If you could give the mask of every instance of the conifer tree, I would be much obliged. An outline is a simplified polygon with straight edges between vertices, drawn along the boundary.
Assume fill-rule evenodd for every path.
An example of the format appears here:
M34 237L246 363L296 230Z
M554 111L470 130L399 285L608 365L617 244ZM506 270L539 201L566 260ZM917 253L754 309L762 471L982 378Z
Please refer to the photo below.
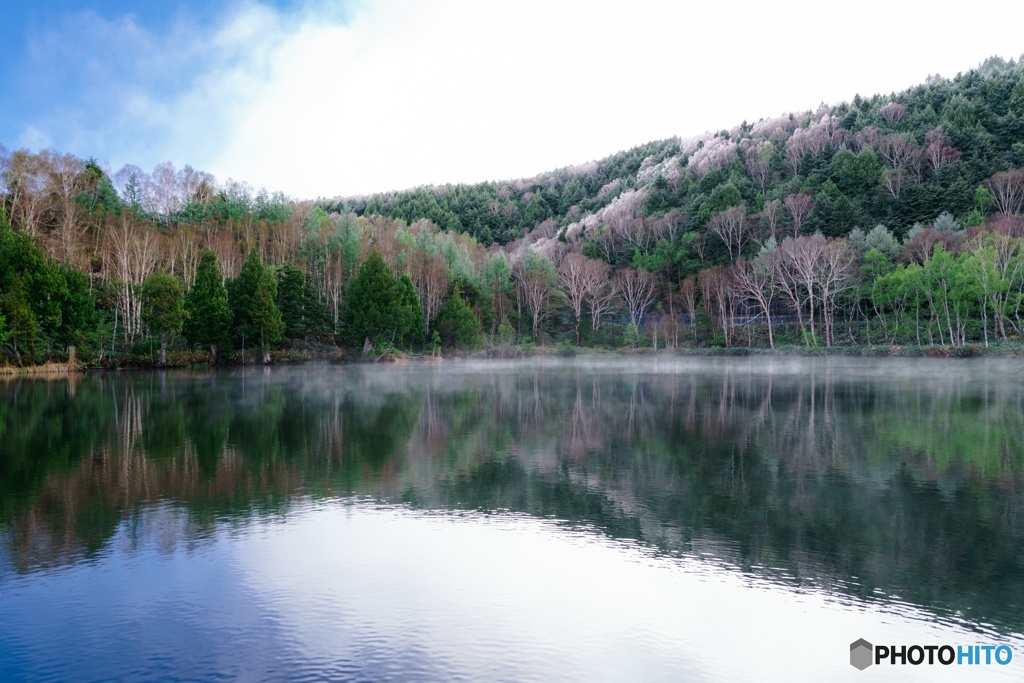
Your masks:
M285 264L277 269L276 273L278 285L276 303L281 312L285 338L306 341L310 335L315 335L324 331L327 325L327 311L316 295L309 276L293 264Z
M228 305L223 279L217 263L215 254L207 248L202 254L196 273L194 284L185 301L186 320L184 326L185 335L191 343L210 345L212 360L217 363L217 346L228 339L228 333L232 318L232 313Z
M418 296L414 284L408 274L403 274L398 280L397 285L399 304L399 326L401 335L406 346L410 347L414 344L419 344L423 342L424 338L423 320Z
M349 288L347 315L347 338L353 346L392 344L400 337L401 311L398 282L391 273L379 251L374 250L368 259L360 267Z
M257 253L253 249L245 262L238 277L231 281L228 288L229 304L234 316L234 325L237 333L257 343L260 347L264 364L270 363L270 346L280 341L284 330L281 313L276 304L277 282L270 268L263 265Z

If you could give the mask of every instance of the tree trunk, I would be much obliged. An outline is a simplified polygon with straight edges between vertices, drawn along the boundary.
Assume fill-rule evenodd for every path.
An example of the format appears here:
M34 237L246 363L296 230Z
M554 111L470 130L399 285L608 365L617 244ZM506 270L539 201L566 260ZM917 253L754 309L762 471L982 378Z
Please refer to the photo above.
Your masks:
M271 362L271 358L270 351L267 347L262 350L262 361L264 365L269 365Z
M212 361L215 365L217 362L217 345L212 343L211 342L210 347Z
M166 367L166 357L167 337L166 333L161 333L160 338L160 352L159 356L158 367Z

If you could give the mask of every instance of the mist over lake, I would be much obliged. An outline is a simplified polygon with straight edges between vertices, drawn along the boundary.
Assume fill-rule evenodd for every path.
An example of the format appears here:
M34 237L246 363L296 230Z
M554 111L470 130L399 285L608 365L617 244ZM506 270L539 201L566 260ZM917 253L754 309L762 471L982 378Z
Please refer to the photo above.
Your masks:
M1024 651L1024 363L1008 359L677 358L462 361L76 375L60 380L14 379L0 385L0 680L854 680L867 675L890 680L1008 680L1021 677ZM1006 644L1015 655L1008 666L879 666L862 673L849 665L849 645L860 637L877 644Z

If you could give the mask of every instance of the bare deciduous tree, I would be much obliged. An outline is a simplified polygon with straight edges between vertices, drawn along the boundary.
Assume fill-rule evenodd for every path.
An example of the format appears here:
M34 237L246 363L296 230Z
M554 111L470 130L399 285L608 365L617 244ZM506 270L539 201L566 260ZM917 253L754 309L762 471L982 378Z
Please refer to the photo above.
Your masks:
M771 307L780 290L778 279L779 272L772 261L776 258L774 251L759 259L751 261L743 259L737 260L732 269L732 280L738 295L755 300L767 325L770 347L774 349L774 337L771 316Z
M685 217L680 213L678 209L672 209L665 214L660 218L653 221L651 226L656 240L666 240L672 243L681 229L685 227L686 223Z
M762 195L765 194L766 188L771 176L771 155L773 148L769 141L757 146L748 148L745 154L745 163L748 174L751 180L758 189Z
M57 232L60 240L63 262L70 264L75 264L78 247L85 228L82 222L82 212L78 197L83 188L83 180L82 176L85 166L84 162L69 154L51 156L48 190L57 199L58 217Z
M216 254L218 266L225 280L237 277L240 272L243 259L239 245L234 238L229 227L224 227L210 236L209 248Z
M646 190L628 190L613 201L603 212L602 218L608 232L603 236L602 245L605 249L606 260L611 261L620 244L629 245L645 253L649 251L652 240L652 232L643 215L643 203L646 198Z
M817 275L825 333L826 347L835 344L835 331L834 316L840 295L855 285L857 271L856 254L845 239L830 239L824 246L817 260Z
M708 237L704 231L699 233L691 233L693 236L690 242L690 247L698 257L702 265L705 263Z
M778 199L773 199L765 202L763 209L761 213L761 218L766 228L767 236L778 239L779 235L779 224L781 217L781 203Z
M557 275L552 264L543 254L539 254L528 247L518 257L513 265L513 274L517 289L531 316L533 339L536 343L539 333L539 325L548 312L550 299L557 283Z
M794 176L798 175L799 171L799 167L804 155L807 151L806 142L795 134L786 141L784 156L792 171Z
M808 323L811 343L816 343L817 331L815 326L816 314L820 308L826 346L834 343L834 313L839 295L853 285L856 272L855 250L843 239L828 240L818 235L787 239L773 255L779 288L789 301L797 315L802 329L804 325L804 311L808 313Z
M904 181L907 173L901 168L885 169L881 176L882 182L890 194L895 199L899 199L901 194Z
M985 181L985 186L993 195L995 208L1004 216L1009 216L1020 213L1024 206L1024 169L1017 168L995 174Z
M942 126L938 126L927 134L925 143L924 154L929 164L933 170L937 171L942 165L952 163L960 158L961 153L950 145L948 137L946 136Z
M13 221L33 237L39 234L41 221L45 208L49 169L49 154L45 152L37 155L24 150L18 150L0 159L3 183L9 195Z
M589 259L585 265L585 278L587 290L586 300L591 313L592 330L596 332L600 327L601 322L604 316L614 310L618 302L618 296L609 279L608 275L610 268L606 263L593 259Z
M586 273L586 263L588 259L578 252L572 252L564 258L558 270L559 281L573 312L575 321L576 340L579 344L580 336L580 325L583 307L587 292Z
M578 252L572 252L565 257L558 268L558 276L575 319L575 331L577 331L577 343L580 343L580 323L583 316L583 304L589 304L591 312L591 326L595 333L601 324L601 317L607 310L614 299L614 293L608 281L608 263L588 258Z
M722 332L726 347L731 346L732 317L735 310L734 292L729 271L724 266L714 266L700 272L697 281L705 308L710 318Z
M746 215L746 207L742 205L728 208L713 215L708 224L709 229L723 241L729 254L730 260L735 260L741 255L744 247L751 238Z
M612 283L617 293L621 296L625 303L633 325L640 326L643 316L655 301L656 279L652 274L645 270L632 268L626 268L619 271L614 277Z
M172 163L167 162L158 163L149 177L150 187L149 195L152 203L150 210L154 213L167 217L176 212L180 206L181 195L180 190L179 176Z
M428 256L421 273L417 287L421 290L419 294L424 317L424 331L429 334L430 324L438 314L444 302L450 281L445 263L441 256Z
M878 152L887 163L893 167L899 167L906 163L909 155L914 146L909 135L889 135L880 139L878 146Z
M880 130L874 126L866 126L854 136L854 146L858 151L866 147L870 147L874 149L878 148L880 136Z
M880 108L879 113L884 120L891 124L899 124L905 117L907 109L904 105L894 102L890 102Z
M699 291L698 282L695 276L691 275L684 278L680 286L680 295L683 308L687 313L690 329L695 339L696 337L696 317L697 303Z
M785 196L784 203L786 208L790 216L793 235L795 237L800 236L803 224L812 212L814 207L814 201L810 195L806 193L798 193Z
M815 340L815 312L817 301L817 293L815 287L815 262L825 238L818 236L802 236L794 238L787 238L777 250L772 263L777 268L777 280L782 292L788 300L797 316L800 327L804 329L804 310L809 312L810 337Z
M158 263L160 254L159 236L156 232L141 225L132 213L123 211L117 223L105 233L104 270L107 277L115 282L118 288L118 303L121 314L125 341L131 341L141 329L141 302L138 289Z
M201 255L200 242L194 228L189 225L178 225L170 235L168 272L180 272L187 291L191 289Z

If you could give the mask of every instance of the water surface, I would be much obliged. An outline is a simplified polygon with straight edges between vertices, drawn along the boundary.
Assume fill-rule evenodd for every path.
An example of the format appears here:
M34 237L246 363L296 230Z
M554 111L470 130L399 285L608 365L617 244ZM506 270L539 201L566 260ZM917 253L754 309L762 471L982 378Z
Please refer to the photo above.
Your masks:
M1024 674L1024 366L1012 360L589 359L286 368L87 376L58 381L16 380L0 386L0 680L759 680L895 678L1009 680ZM848 664L849 643L859 638L891 644L1008 644L1015 658L1007 667L876 667L861 673Z

